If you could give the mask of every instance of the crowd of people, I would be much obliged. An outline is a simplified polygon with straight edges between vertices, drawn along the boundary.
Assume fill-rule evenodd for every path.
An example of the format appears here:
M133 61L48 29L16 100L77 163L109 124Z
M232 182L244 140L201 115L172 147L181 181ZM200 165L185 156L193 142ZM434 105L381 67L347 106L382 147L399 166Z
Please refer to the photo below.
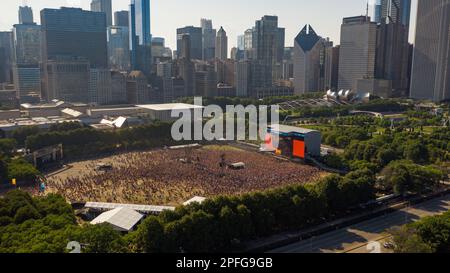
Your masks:
M208 197L225 194L239 194L283 186L314 181L320 177L321 171L313 167L280 160L256 153L240 150L218 150L204 148L200 149L188 149L130 153L116 156L103 160L102 163L112 164L112 169L104 171L97 168L99 161L91 161L86 163L83 171L78 171L69 176L63 174L49 177L47 183L48 191L63 194L70 202L83 202L87 201L104 202L131 203L159 205L177 205L195 196L203 196ZM238 162L245 162L245 168L237 170L227 167Z

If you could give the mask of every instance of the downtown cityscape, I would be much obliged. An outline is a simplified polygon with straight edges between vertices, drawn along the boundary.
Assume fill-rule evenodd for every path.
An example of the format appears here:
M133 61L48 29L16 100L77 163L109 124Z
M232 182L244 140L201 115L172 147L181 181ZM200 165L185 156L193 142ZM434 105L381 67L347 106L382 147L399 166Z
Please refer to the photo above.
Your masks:
M29 0L20 4L2 3L2 11L9 14L0 19L0 253L161 253L182 254L170 266L174 269L194 269L214 272L214 267L233 269L277 268L275 253L450 253L450 28L450 0L355 0L348 3L362 9L333 9L347 4L329 0L315 1L330 8L313 22L283 20L283 14L261 14L251 19L245 8L239 9L220 25L207 11L220 1L210 0L210 8L193 2L188 10L162 11L155 8L157 0L96 0L68 1L61 7L45 6L49 1ZM267 253L258 258L190 259L190 253ZM291 7L306 13L313 5L299 0ZM267 10L278 5L275 1L261 1ZM198 19L187 24L182 13ZM154 36L153 28L168 36ZM244 17L254 23L241 26ZM166 30L175 23L177 28Z

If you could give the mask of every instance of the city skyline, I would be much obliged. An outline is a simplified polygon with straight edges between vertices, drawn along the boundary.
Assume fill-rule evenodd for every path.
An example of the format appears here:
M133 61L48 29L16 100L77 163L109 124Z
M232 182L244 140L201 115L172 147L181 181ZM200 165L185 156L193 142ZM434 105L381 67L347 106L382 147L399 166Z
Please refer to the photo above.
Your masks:
M172 50L176 50L176 28L193 25L200 27L200 18L207 18L212 20L214 28L219 29L221 25L226 29L229 39L229 50L237 45L237 36L243 34L245 30L253 26L256 21L264 15L277 15L279 19L279 26L286 28L286 46L293 46L295 37L305 24L314 25L317 33L323 37L328 37L338 45L340 41L340 26L344 17L366 14L366 0L348 0L345 5L341 5L337 1L323 0L313 2L307 1L279 0L276 5L264 2L268 0L259 0L257 5L251 0L243 3L236 0L214 3L215 9L210 9L211 1L203 0L190 1L170 0L161 1L153 0L151 4L152 37L164 37L167 44ZM3 4L6 13L0 20L0 31L6 31L11 30L13 24L18 23L18 10L19 6L26 4L32 7L35 15L35 22L40 23L38 14L42 8L58 8L62 6L72 6L90 10L91 0L30 0L26 1L18 0L12 0ZM414 42L415 18L416 14L417 0L412 0L410 42ZM113 11L128 10L130 1L126 0L113 0ZM236 7L240 7L237 12L244 16L236 16L233 20L229 20L229 14L236 14ZM369 16L373 16L373 9L370 5ZM329 8L324 11L323 7L325 3ZM167 18L179 18L176 20L168 20ZM374 0L369 0L371 5ZM168 13L173 14L168 17Z

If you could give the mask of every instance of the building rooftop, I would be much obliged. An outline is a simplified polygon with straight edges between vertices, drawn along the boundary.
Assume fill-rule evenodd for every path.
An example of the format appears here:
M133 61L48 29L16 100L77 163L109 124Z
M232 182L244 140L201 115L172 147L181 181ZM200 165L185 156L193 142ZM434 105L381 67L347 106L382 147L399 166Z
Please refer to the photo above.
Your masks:
M320 131L303 128L298 127L283 125L275 124L270 126L269 127L272 132L277 132L285 134L294 133L306 134L311 133L315 133Z
M143 108L148 110L161 111L181 110L204 109L203 108L205 107L201 106L181 103L171 103L167 104L153 104L141 105L137 105L137 107Z
M92 221L91 222L92 225L107 223L113 226L115 230L121 231L128 232L132 230L142 219L143 215L131 209L123 207L120 207L107 212L103 213Z
M165 210L169 210L174 211L176 207L167 206L163 206L143 205L129 204L109 203L88 202L85 204L85 208L95 209L102 210L109 210L123 207L127 208L143 213L160 213Z
M196 196L191 199L183 203L184 206L187 206L194 203L202 204L207 198L198 196Z

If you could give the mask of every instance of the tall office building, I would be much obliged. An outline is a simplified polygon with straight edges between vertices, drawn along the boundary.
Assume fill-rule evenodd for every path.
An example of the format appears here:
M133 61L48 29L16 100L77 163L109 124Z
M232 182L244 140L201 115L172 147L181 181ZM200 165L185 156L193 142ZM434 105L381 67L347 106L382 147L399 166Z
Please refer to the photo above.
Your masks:
M237 49L243 51L245 50L245 35L239 35L237 38Z
M377 40L377 54L375 78L390 81L391 86L394 91L396 96L401 96L406 95L409 83L409 40L409 25L411 4L410 0L381 0L381 19L378 27Z
M0 83L4 83L6 82L11 83L12 81L12 71L13 51L12 32L8 31L6 32L0 32Z
M124 10L125 11L118 11L114 13L114 25L116 26L125 27L129 27L129 12Z
M308 92L322 91L323 87L321 80L323 77L321 62L325 48L324 39L317 35L316 33L310 25L305 25L305 26L294 40L294 56L293 60L294 66L294 80L295 94L299 95Z
M55 99L71 102L77 102L88 103L90 99L89 94L90 64L89 60L85 58L65 56L58 56L46 61L44 64L46 73L43 74L43 80L46 85L45 99L48 101Z
M408 27L409 27L410 21L411 0L381 0L380 3L381 8L380 21L379 23L383 22L390 23L400 23Z
M345 18L341 27L341 41L339 61L339 79L338 88L346 90L356 90L357 82L360 79L373 79L375 75L376 43L377 29L377 24L373 22L370 22L370 18L366 16L358 16Z
M128 100L127 97L127 78L128 74L127 72L111 71L111 104L126 104Z
M188 35L190 36L190 58L193 59L198 60L202 60L203 56L203 39L202 28L198 27L190 26L185 26L187 27L177 29L177 50L178 58L180 58L182 49L182 42L183 36L187 34Z
M195 73L195 90L194 95L197 96L209 97L213 97L217 96L217 73L216 73L213 65L209 64L202 64L197 67Z
M224 30L222 26L217 33L216 42L216 58L218 58L220 60L226 60L228 57L228 38L225 30Z
M89 95L89 103L92 103L100 105L105 105L109 104L113 102L112 94L112 90L111 71L108 69L91 69L90 71L88 91Z
M131 69L130 57L129 34L129 28L124 26L112 26L108 28L108 33L107 37L108 43L108 55L109 67L115 70L124 71L130 71Z
M212 21L207 19L201 19L202 36L202 49L203 57L202 59L206 61L211 60L215 58L216 42L216 31L217 30L213 29Z
M38 65L41 61L41 26L34 23L30 24L17 24L13 26L13 36L14 58L14 63L22 65Z
M92 0L91 5L91 11L100 12L102 12L106 14L106 20L107 26L112 26L112 5L111 0Z
M146 76L140 71L132 71L127 78L127 95L128 103L133 104L145 104L149 102L149 94L148 81Z
M130 7L130 39L131 59L132 69L141 71L148 77L150 76L152 67L152 59L151 48L152 42L150 12L150 0L132 0Z
M20 6L19 9L19 24L32 24L34 21L32 8L28 6Z
M429 99L437 102L450 99L450 0L419 0L418 5L416 28L415 48L413 55L413 65L411 79L410 97L417 99Z
M177 59L178 69L178 76L184 80L184 97L193 96L195 87L195 68L194 64L191 60L191 35L187 34L181 35L181 40L179 46L179 58Z
M324 89L327 90L332 90L337 91L338 87L339 67L339 60L340 46L336 46L332 47L328 47L326 48L325 57L325 68L324 85Z
M382 5L382 1L384 0L375 0L375 2L373 8L373 22L377 23L381 23Z
M29 21L27 23L14 25L13 30L13 46L14 50L13 63L13 74L14 82L17 92L17 96L22 103L39 101L41 97L41 81L40 64L42 60L41 55L41 27ZM32 13L27 15L32 18ZM19 18L21 12L19 10Z
M64 8L59 9L43 9L41 12L43 54L42 57L44 61L52 59L58 56L85 57L89 60L91 67L96 68L108 68L107 53L107 37L106 16L104 13L87 11L77 8Z
M107 37L106 17L105 13L99 12L86 11L78 8L63 8L59 9L44 9L41 11L42 35L42 73L43 97L48 100L59 99L75 102L89 102L88 91L89 68L103 69L108 68Z
M247 97L250 95L251 73L251 62L247 60L242 60L235 63L236 69L235 67L236 74L235 78L236 96L241 97Z
M254 80L253 84L260 87L272 86L275 81L281 77L282 66L285 42L285 29L278 27L278 16L265 16L256 22L252 39L252 43L255 56L252 57L257 61L253 64L254 68Z

